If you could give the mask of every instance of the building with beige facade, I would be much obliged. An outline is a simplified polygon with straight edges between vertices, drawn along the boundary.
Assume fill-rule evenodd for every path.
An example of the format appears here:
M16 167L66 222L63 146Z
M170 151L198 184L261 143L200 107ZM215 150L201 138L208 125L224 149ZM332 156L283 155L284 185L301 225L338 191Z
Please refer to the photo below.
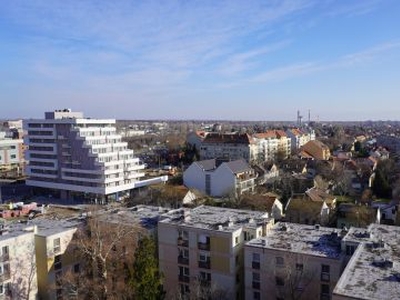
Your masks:
M36 268L35 249L35 226L29 226L19 223L13 224L1 223L0 248L0 299L24 299L31 300L36 299L38 288Z
M206 298L221 293L228 299L244 299L243 256L243 246L246 241L265 236L268 232L273 223L273 219L269 218L268 213L257 211L240 210L206 206L200 206L193 209L180 209L170 213L168 218L159 222L158 229L159 262L160 270L164 277L164 287L167 292L167 298L175 299L180 297L184 299L189 298Z
M283 130L269 130L269 131L252 135L256 139L258 147L257 154L257 161L260 162L269 161L277 159L285 159L289 157L291 153L291 140L286 134Z
M318 226L304 225L293 223L276 223L267 236L253 239L245 244L244 251L245 277L245 299L317 299L326 300L331 299L332 292L344 267L345 258L341 250L341 237L335 229Z

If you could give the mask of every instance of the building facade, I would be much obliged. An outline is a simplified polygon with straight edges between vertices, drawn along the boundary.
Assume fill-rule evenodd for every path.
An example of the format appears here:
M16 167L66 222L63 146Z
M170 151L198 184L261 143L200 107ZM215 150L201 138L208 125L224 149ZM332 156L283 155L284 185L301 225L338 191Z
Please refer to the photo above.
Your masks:
M317 299L326 300L331 299L332 292L344 267L344 257L341 252L341 238L336 232L329 228L291 223L277 223L270 231L266 237L252 240L246 243L244 252L245 274L245 299Z
M102 199L111 195L118 198L120 193L125 193L130 190L157 181L161 182L168 179L163 177L149 181L142 180L145 175L143 171L145 166L139 162L139 158L134 157L133 151L127 148L127 143L121 141L121 136L117 134L114 119L97 119L83 118L82 112L73 112L68 109L45 113L45 119L25 120L24 127L26 131L25 142L28 147L26 158L28 162L26 173L28 177L26 184L32 186L60 190L62 198L70 197L74 194L79 193L91 194L96 198Z
M164 276L164 284L167 294L167 298L181 298L185 299L189 297L199 299L223 294L226 299L244 299L243 256L243 246L245 241L266 235L273 223L273 219L268 218L268 214L263 212L240 210L206 206L200 206L193 209L184 209L178 210L168 218L159 222L158 231L159 261L160 271Z
M10 169L14 167L23 167L24 162L23 143L23 139L18 139L0 138L0 169L6 169L4 170Z
M210 160L200 161L192 163L183 175L183 181L185 186L189 188L196 189L205 194L216 197L232 196L236 197L246 192L253 193L255 188L255 181L257 176L254 170L242 159L222 163L217 167L215 158Z

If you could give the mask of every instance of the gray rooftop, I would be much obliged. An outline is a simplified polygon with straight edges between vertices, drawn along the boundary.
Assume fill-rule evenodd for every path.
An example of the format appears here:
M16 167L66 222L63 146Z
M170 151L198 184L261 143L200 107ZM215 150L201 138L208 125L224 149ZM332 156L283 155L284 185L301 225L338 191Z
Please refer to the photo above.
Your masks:
M259 247L267 249L281 250L286 251L336 259L341 258L341 252L340 243L341 239L338 233L335 229L331 228L293 223L284 223L278 222L272 229L267 236L249 241L246 245L254 247Z
M207 171L214 170L216 167L216 160L214 159L210 159L208 160L204 160L195 162L203 171Z
M363 240L350 260L333 292L334 294L358 299L372 300L373 299L400 299L400 227L375 224L369 225L370 238L362 237Z
M240 159L238 160L236 160L223 163L234 173L234 174L247 171L251 171L252 169L244 160Z
M194 228L232 232L242 227L251 228L255 228L260 225L271 220L266 212L234 209L202 205L192 209L185 208L172 211L168 214L168 219L160 221L164 223L177 224L181 226L185 226Z

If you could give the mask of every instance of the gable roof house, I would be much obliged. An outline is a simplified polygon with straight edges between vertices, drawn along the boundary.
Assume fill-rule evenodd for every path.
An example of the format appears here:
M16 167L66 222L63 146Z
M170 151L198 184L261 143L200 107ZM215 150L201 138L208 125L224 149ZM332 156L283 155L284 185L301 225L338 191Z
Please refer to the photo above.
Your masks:
M329 147L320 141L316 140L311 140L302 146L300 155L303 157L307 158L311 158L319 160L329 160L331 155L329 148Z
M196 189L205 194L215 197L224 197L232 194L236 197L245 192L254 192L255 182L257 175L253 169L242 159L222 163L217 168L216 159L209 159L211 160L200 161L192 163L184 173L183 176L184 185L191 189Z

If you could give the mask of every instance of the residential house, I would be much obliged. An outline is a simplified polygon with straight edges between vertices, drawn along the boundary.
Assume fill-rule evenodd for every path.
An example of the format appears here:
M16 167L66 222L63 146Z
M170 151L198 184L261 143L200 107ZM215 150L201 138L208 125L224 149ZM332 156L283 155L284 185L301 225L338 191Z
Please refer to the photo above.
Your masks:
M184 185L190 189L196 189L205 194L215 197L222 197L231 195L238 196L245 192L253 192L255 187L256 172L242 159L222 163L217 168L217 163L215 159L193 162L183 174L183 179Z
M329 160L331 156L329 148L325 144L320 141L316 140L311 140L302 146L300 156L304 157L305 158L310 158L318 160Z
M306 194L294 194L288 201L285 208L285 221L292 222L304 224L317 224L326 225L330 222L331 214L331 208L324 200L320 201L314 201L309 198Z
M375 209L368 205L364 205L351 203L341 203L337 209L336 215L337 219L336 220L337 228L341 228L360 227L366 227L371 223L375 222L376 218L376 213Z

